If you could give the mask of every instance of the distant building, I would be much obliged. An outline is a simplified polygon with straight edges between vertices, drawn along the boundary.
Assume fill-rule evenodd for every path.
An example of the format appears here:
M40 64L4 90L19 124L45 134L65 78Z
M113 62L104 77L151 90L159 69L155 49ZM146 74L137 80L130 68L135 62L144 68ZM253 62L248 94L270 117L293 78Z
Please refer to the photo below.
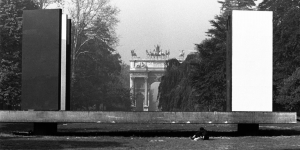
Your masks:
M131 51L132 57L130 61L130 78L131 100L131 105L134 111L159 111L158 105L159 101L157 100L158 88L161 81L161 78L164 74L166 68L165 63L169 58L170 51L162 51L158 45L157 45L155 49L151 51L146 50L147 58L143 59L137 56L134 50ZM178 58L179 61L183 61L184 55L183 51L183 56Z

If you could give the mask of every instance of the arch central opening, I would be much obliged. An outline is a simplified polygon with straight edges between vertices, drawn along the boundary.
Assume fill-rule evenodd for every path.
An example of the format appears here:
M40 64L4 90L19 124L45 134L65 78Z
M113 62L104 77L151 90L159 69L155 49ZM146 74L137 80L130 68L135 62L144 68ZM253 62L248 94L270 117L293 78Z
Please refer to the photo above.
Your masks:
M154 82L150 85L149 96L149 109L147 110L152 111L159 111L159 110L158 106L159 102L157 98L158 93L158 89L160 82Z

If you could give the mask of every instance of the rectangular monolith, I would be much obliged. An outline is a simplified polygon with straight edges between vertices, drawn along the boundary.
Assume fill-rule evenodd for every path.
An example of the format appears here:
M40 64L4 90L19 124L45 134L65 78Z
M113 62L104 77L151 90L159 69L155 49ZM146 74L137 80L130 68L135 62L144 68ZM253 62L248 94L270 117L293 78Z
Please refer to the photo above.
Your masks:
M50 9L48 10L25 10L23 13L23 30L22 53L22 99L21 106L22 110L26 110L30 109L37 110L60 110L61 70L61 29L62 13L61 9Z
M273 32L272 11L243 11L235 10L231 13L228 25L229 27L227 44L227 101L227 111L272 111L272 98L273 82L272 78L273 74Z
M66 56L66 110L70 110L71 93L71 75L72 71L71 69L72 63L72 59L71 42L71 29L72 25L71 23L71 19L67 19L67 35Z

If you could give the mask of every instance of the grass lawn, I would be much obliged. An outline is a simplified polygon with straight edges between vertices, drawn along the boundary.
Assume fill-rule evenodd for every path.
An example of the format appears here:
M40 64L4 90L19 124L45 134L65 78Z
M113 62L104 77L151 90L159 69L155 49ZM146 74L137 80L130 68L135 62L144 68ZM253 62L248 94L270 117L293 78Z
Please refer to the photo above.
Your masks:
M58 134L54 136L32 136L16 135L12 134L13 131L22 132L32 130L32 124L28 123L20 123L6 124L2 123L0 126L0 149L142 149L144 150L151 149L206 149L210 150L227 149L241 149L245 150L262 149L276 149L280 150L287 149L300 149L300 123L294 124L272 124L260 125L260 132L255 136L240 136L236 134L236 125L217 124L215 125L207 124L203 125L191 124L105 124L87 123L59 124L58 127ZM188 137L192 135L201 126L212 132L212 137L207 141L191 141Z

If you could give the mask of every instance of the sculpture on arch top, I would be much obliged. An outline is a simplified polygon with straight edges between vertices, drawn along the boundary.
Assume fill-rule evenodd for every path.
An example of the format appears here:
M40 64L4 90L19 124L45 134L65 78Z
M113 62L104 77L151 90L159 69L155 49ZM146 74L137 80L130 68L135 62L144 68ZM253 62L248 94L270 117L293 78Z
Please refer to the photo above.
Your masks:
M154 58L155 56L155 55L152 51L148 50L150 51L146 50L147 58Z
M150 50L146 49L145 52L146 50L146 55L147 59L168 59L170 54L170 50L165 50L163 51L160 46L161 45L157 45L153 46L156 47L152 50ZM138 58L135 52L135 50L131 50L131 54L132 58Z
M160 55L161 49L160 51L160 47L161 46L158 45L154 46L155 48L153 52L154 52L156 57L157 59Z
M137 54L135 53L135 49L133 49L132 51L131 49L131 54L132 58L137 58Z
M156 47L152 50L146 50L147 59L148 58L153 59L157 58L156 59L160 58L161 59L165 59L169 58L170 52L170 50L167 50L163 51L160 47L160 45L156 45L153 47Z
M165 58L166 54L162 51L160 51L159 55L163 58Z
M169 58L170 52L170 50L166 50L165 52L166 58Z

